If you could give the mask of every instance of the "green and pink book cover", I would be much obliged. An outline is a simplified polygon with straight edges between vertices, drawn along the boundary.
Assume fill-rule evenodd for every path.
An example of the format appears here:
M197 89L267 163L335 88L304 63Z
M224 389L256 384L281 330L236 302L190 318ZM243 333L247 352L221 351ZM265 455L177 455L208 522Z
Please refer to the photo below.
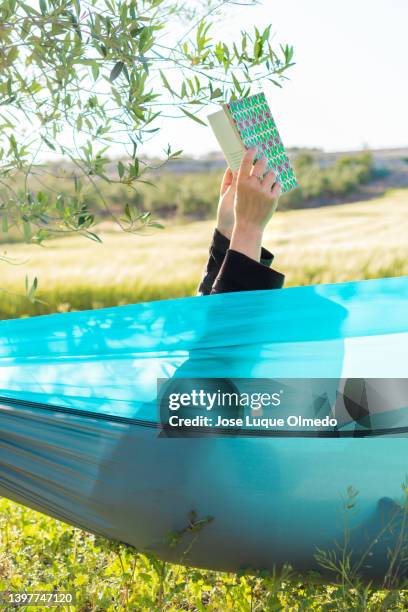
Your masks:
M274 171L281 185L281 192L285 193L297 187L297 181L290 161L286 153L280 136L264 93L262 92L257 94L222 105L221 109L208 117L209 122L231 169L234 170L238 169L245 150L253 146L262 151L268 162L268 168Z

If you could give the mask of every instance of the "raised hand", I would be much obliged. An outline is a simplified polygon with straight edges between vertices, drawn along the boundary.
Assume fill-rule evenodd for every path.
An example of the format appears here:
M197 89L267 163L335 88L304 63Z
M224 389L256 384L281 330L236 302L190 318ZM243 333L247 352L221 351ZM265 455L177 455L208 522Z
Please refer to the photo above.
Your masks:
M271 218L277 207L280 194L280 186L273 171L267 171L267 163L265 159L261 158L254 163L257 153L256 148L252 148L247 151L242 160L237 179L236 193L234 205L234 211L235 221L231 241L230 248L240 252L258 261L260 260L262 238L265 227Z

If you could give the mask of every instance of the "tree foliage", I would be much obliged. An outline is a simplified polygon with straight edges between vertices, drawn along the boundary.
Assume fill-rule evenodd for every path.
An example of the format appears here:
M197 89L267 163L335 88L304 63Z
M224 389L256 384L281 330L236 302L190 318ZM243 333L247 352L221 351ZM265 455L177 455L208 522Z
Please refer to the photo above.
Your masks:
M228 44L213 37L214 24L228 4L237 4L228 0L187 3L179 0L0 0L0 204L3 232L19 231L25 241L41 243L52 234L79 232L98 241L95 231L97 212L90 207L84 194L90 183L104 206L102 182L125 184L134 190L150 169L149 163L140 156L140 145L156 136L163 122L186 116L201 124L200 111L209 104L248 95L259 82L268 79L278 86L292 64L293 50L289 45L273 47L271 26L238 34L240 39ZM153 223L151 217L124 203L122 213L109 212L124 230L132 232ZM55 176L71 179L71 193L49 193L37 187L51 166ZM181 154L169 146L162 156L161 164ZM51 158L59 162L48 167L45 161Z

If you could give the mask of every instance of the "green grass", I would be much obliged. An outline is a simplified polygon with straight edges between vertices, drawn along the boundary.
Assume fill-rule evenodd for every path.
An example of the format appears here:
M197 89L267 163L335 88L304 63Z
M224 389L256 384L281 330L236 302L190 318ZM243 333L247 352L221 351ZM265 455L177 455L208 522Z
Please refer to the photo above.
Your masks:
M380 589L354 584L317 584L292 575L253 577L198 570L161 562L115 544L110 543L3 499L0 504L0 589L75 590L78 598L77 610L85 612L105 610L169 611L190 610L222 612L226 610L239 611L362 610L408 610L408 591ZM200 278L213 226L212 222L197 222L184 226L174 226L150 236L129 236L106 230L102 246L78 237L53 241L46 249L18 244L4 246L8 256L21 263L15 266L1 262L3 292L0 298L1 317L14 317L37 313L89 308L193 294ZM383 198L362 203L276 214L264 242L276 255L275 266L287 275L287 285L342 281L408 274L407 242L408 228L408 192L403 190L390 193ZM40 278L39 296L48 303L33 305L14 294L23 292L25 273Z
M406 610L408 606L408 591L379 589L347 584L333 585L298 579L288 569L276 575L246 576L189 568L167 563L139 554L136 550L108 542L6 500L0 500L0 532L1 538L0 567L0 590L61 591L75 591L77 598L76 610L84 612L108 610L114 612L121 610L177 612L183 610L214 612L247 612L283 610L287 611L312 610L322 611L339 610L346 612L353 610L369 611ZM46 608L30 608L37 611Z

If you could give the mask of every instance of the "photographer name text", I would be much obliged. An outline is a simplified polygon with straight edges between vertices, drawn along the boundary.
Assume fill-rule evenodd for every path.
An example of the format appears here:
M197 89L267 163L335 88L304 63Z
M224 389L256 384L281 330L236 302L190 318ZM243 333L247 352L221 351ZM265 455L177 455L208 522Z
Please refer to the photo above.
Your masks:
M285 418L256 417L248 416L241 418L229 418L221 416L214 418L207 416L197 416L189 418L176 415L172 415L169 419L169 425L172 427L178 427L183 428L187 427L212 428L234 428L238 427L255 428L272 429L286 427L308 427L312 428L325 427L337 427L337 419L327 416L321 419L315 418L308 418L297 415L290 415Z

